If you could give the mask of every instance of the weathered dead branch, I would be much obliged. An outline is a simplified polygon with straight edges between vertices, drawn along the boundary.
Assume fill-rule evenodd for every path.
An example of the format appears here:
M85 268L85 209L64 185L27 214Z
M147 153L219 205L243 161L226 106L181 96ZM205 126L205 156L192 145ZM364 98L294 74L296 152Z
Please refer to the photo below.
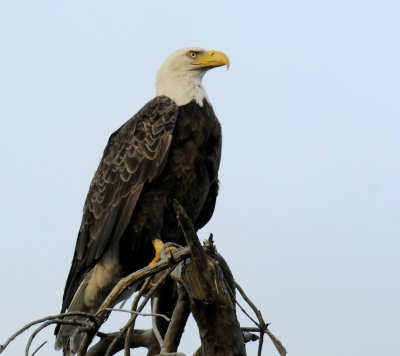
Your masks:
M129 342L130 349L136 348L143 347L147 348L150 355L154 355L158 353L159 348L157 340L154 335L153 330L133 330L130 337ZM108 334L104 334L98 342L87 351L86 356L104 356L107 351L110 347L114 340L118 339L117 340L113 347L113 352L116 353L124 349L125 339L118 337L119 332L116 332Z
M182 278L183 284L190 298L190 308L198 326L201 340L201 352L202 356L226 356L233 355L241 356L246 355L244 339L237 319L234 299L232 300L228 290L228 283L224 276L223 272L217 261L206 255L193 228L188 217L180 205L175 202L174 206L177 213L177 217L185 236L188 245L191 251L191 260L183 266L182 273Z
M80 312L73 312L69 313L65 313L47 316L43 318L38 319L27 324L18 330L9 337L0 347L0 355L4 351L13 340L33 326L39 324L46 322L53 321L58 324L67 324L82 325L82 322L74 319L64 320L64 317L70 317L81 316L85 317L89 319L96 325L96 320L94 316L88 313ZM31 335L32 339L35 337ZM29 352L29 346L28 349Z
M259 340L258 355L262 353L264 334L268 335L281 356L286 356L286 350L278 338L272 334L264 320L260 311L235 281L227 263L216 250L212 235L202 246L192 225L185 212L178 202L173 202L177 218L186 239L188 247L179 247L172 253L167 254L160 262L135 272L120 281L111 292L95 315L84 313L67 313L45 317L28 324L10 336L0 348L1 354L16 337L35 325L41 324L30 336L26 349L27 356L34 337L42 330L51 324L71 324L79 326L79 331L85 334L79 349L78 355L98 356L103 355L110 356L124 349L124 356L130 356L130 350L139 347L147 348L149 356L164 355L184 355L177 352L178 348L189 314L192 313L197 324L202 345L194 354L198 356L246 356L245 342ZM111 312L124 311L131 314L127 323L117 332L106 334L99 331ZM143 284L134 299L130 310L123 310L114 308L121 295L136 283ZM151 316L153 323L152 330L135 330L135 322L138 315ZM236 314L236 304L245 313L254 324L254 327L240 327ZM255 319L236 300L236 289L255 314ZM151 298L152 300L152 312L144 314L142 310ZM91 345L95 335L100 337L99 341ZM40 351L42 344L35 350L34 355ZM87 321L74 319L83 316ZM253 335L258 332L259 336Z

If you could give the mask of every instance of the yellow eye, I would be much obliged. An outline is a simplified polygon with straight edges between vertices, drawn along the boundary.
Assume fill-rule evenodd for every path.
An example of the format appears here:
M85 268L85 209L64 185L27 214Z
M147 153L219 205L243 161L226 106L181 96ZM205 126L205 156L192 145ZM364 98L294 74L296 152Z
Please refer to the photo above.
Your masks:
M197 53L193 51L189 51L191 52L188 52L187 56L189 57L187 58L193 59L197 58Z

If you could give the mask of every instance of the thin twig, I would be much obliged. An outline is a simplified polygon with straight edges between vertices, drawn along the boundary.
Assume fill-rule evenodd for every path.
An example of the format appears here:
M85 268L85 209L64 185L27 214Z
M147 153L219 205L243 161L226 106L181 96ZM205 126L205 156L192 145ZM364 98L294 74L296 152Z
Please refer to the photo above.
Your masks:
M281 356L285 356L287 354L287 350L279 339L268 329L268 325L264 321L262 315L260 311L245 293L241 287L236 282L235 284L236 288L239 292L243 298L248 304L252 308L259 320L260 324L258 325L260 334L260 343L262 343L264 332L268 335ZM260 345L259 348L259 355L261 355L260 352ZM254 330L248 330L251 331L256 331Z
M131 308L132 312L137 310L138 303L140 299L144 293L147 289L152 279L151 277L147 277L143 285L135 297L132 303ZM128 329L125 337L124 346L124 356L130 356L130 348L131 342L130 342L133 332L135 321L135 319L130 325Z
M236 288L239 292L248 305L250 306L256 315L259 321L261 327L262 326L267 326L264 321L262 315L260 311L245 293L238 283L235 282L235 286Z
M49 341L44 341L41 345L40 344L32 354L31 356L34 356L45 344Z
M160 349L162 353L164 350L164 341L158 328L157 325L155 318L153 317L152 319L153 331L156 338L160 346ZM158 310L158 302L159 298L157 296L155 297L154 297L152 301L152 305L151 309L154 310Z
M260 328L256 327L241 327L241 330L244 332L260 332Z
M136 311L124 309L116 308L106 308L106 310L111 311L116 311L123 312L131 314L138 314L136 315L141 316L150 317L148 316L155 317L159 317L163 318L167 321L169 322L171 320L167 316L163 314L153 313L141 313Z
M287 350L286 349L280 340L267 328L265 331L265 333L269 336L273 343L276 348L280 354L281 356L285 356L287 354Z
M261 356L262 354L262 350L264 338L264 332L261 332L261 330L260 330L260 334L258 346L258 351L257 356Z
M35 336L42 330L48 326L54 324L58 324L60 323L68 325L75 325L82 326L86 323L85 322L74 320L60 320L54 319L56 320L49 320L45 322L36 329L35 330L30 336L27 343L25 350L25 356L29 356L29 350Z
M36 320L29 323L24 326L11 335L1 346L0 344L0 354L2 353L15 338L27 330L31 327L37 324L50 320L58 319L62 320L62 318L70 316L82 316L90 319L95 323L97 324L97 322L93 315L88 313L80 312L70 312L68 313L62 313L60 314L47 316Z
M227 288L230 295L233 300L238 306L245 315L257 326L257 331L261 330L260 329L260 326L258 322L254 320L244 308L238 301L236 297L234 292L232 290L228 284L227 287Z
M238 283L235 282L235 286L236 288L239 292L248 305L252 308L253 311L256 315L259 321L258 325L260 329L260 336L258 350L257 356L261 356L264 338L264 333L266 329L267 331L267 326L264 321L262 315L260 311L245 293Z

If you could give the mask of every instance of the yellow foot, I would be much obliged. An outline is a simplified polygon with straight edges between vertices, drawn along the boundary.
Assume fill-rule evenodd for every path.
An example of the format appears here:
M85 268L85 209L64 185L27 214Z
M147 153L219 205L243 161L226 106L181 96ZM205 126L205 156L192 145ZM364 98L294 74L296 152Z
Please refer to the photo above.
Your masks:
M158 239L151 240L155 250L155 256L149 265L151 266L158 262L161 258L161 252L164 246L164 243L159 239ZM172 246L165 249L165 253L168 253L176 249L176 247Z

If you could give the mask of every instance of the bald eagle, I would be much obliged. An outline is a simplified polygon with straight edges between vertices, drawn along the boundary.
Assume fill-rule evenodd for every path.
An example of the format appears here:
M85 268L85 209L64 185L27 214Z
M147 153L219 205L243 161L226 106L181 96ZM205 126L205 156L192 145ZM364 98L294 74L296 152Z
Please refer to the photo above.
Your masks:
M213 213L219 186L218 176L221 154L221 128L202 84L202 78L209 69L225 65L229 68L229 59L224 53L212 50L208 51L198 48L189 48L176 51L165 61L158 72L156 97L150 101L135 115L111 135L91 184L84 206L82 222L79 231L70 271L65 286L61 312L81 311L95 313L108 294L121 278L158 260L162 241L186 244L179 228L172 205L174 199L178 200L191 219L196 230L207 224ZM56 349L63 348L65 353L76 353L81 338L72 338L74 326L65 325L56 328Z

